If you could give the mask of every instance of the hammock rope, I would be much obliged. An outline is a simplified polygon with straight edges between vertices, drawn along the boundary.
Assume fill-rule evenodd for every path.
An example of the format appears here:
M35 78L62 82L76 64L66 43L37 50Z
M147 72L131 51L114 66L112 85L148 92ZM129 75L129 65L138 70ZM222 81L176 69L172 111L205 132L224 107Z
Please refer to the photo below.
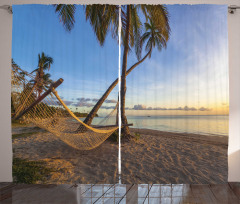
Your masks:
M117 120L116 122L117 116L116 114L119 102L118 101L114 109L100 121L97 125L98 126L100 126L106 124L110 124L108 123L112 122L113 117L114 117L116 126L117 124Z
M118 129L118 126L111 127L97 128L92 127L86 124L82 121L71 111L58 94L54 87L50 87L52 91L40 102L27 112L20 118L27 123L32 123L41 128L45 129L53 134L59 138L64 142L74 148L81 150L90 150L97 147L105 141L114 131ZM19 72L19 70L16 66L12 66L11 94L13 106L16 111L15 114L20 114L22 110L25 110L33 104L37 100L39 91L39 87L30 81L32 78L34 81L34 76L31 75L24 71L25 75L31 79L27 81L26 77L23 78ZM49 89L49 85L41 83L41 87L45 92ZM114 110L110 113L113 114Z

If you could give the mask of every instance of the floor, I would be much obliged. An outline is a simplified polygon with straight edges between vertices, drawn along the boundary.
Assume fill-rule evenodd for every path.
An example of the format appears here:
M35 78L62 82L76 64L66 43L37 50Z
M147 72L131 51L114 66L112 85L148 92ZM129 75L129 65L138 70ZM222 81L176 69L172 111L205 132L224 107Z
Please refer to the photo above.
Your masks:
M1 194L0 199L1 204L9 203L20 204L50 204L54 203L61 204L74 204L97 203L101 204L110 203L108 204L118 203L122 204L127 203L152 203L150 204L161 203L165 204L172 203L190 203L223 204L227 203L232 204L240 204L240 183L234 183L211 185L196 185L178 184L174 185L148 184L129 185L121 184L87 184L69 185L65 184L61 185L32 185L22 184L0 183L0 190Z

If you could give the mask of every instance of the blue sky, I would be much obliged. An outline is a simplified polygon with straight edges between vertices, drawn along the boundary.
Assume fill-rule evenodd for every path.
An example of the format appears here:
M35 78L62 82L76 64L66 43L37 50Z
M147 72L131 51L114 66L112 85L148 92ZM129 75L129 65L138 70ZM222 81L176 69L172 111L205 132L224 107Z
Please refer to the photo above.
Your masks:
M227 31L227 6L211 5L173 5L167 6L170 16L171 36L166 50L159 51L154 49L151 59L147 59L127 77L127 91L126 106L133 110L127 110L128 115L150 114L205 114L226 114L228 110L228 54ZM103 47L99 45L91 27L85 19L81 5L77 7L75 28L69 33L65 31L56 14L53 7L49 5L19 5L13 7L13 27L12 56L15 62L27 71L31 71L37 67L37 54L43 51L54 59L50 72L53 79L63 78L64 82L58 89L59 94L66 100L79 104L78 111L89 111L95 100L99 98L118 75L118 43L109 34ZM104 104L105 107L114 106L117 99L117 86ZM137 61L135 54L131 52L128 58L128 68ZM154 113L150 111L138 109L155 109ZM102 112L108 111L103 108Z

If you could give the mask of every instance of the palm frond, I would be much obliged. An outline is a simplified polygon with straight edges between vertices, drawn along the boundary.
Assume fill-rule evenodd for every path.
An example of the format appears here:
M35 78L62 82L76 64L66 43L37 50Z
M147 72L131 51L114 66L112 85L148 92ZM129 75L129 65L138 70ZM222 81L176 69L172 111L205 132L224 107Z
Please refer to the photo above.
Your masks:
M89 21L100 44L102 46L104 43L108 32L111 31L113 36L117 37L118 23L118 6L116 5L102 5L92 4L94 5L89 5L85 6L85 10L86 20Z
M154 20L149 17L147 22L144 24L145 32L141 37L139 42L136 48L137 48L136 51L137 58L140 59L143 45L145 44L145 51L148 52L149 52L149 57L151 57L151 53L153 48L156 47L160 51L163 49L161 48L166 48L167 44L168 37L167 35L167 40L164 30L162 27L155 24Z
M39 69L38 68L36 69L29 73L31 74L38 71Z
M53 5L55 8L55 12L58 13L59 19L60 21L63 25L66 30L70 32L73 29L75 21L75 15L76 7L75 5L65 4L57 4Z

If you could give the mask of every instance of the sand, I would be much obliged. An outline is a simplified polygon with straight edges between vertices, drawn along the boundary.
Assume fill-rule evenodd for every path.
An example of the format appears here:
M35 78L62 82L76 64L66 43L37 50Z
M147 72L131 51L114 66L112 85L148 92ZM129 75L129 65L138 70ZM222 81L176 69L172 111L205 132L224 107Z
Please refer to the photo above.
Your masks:
M122 173L121 180L123 184L130 183L175 183L173 184L186 183L202 184L211 183L223 183L227 182L227 155L228 137L209 136L163 132L159 131L143 129L131 129L132 133L137 132L140 134L140 139L122 144ZM45 161L47 166L57 170L52 172L45 183L54 184L73 183L118 183L118 177L117 168L118 162L118 144L107 140L96 149L88 151L79 151L67 145L50 133L46 132L39 132L27 137L13 139L14 157L37 161ZM19 127L13 129L13 134L27 132L35 132L34 127Z

